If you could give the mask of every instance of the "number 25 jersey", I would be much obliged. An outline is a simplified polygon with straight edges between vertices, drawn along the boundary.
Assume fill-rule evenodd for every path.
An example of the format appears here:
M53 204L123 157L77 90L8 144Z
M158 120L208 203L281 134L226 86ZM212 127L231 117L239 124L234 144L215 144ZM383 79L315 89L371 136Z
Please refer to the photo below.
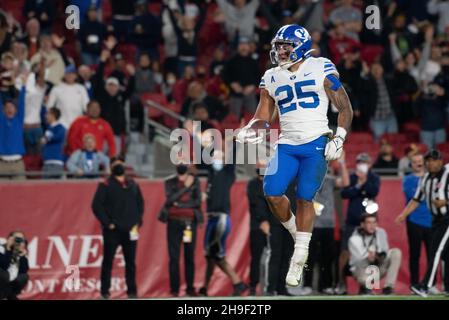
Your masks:
M261 80L259 87L267 90L269 94L274 100L278 110L281 132L279 138L278 143L296 145L304 144L314 140L320 136L332 133L328 126L328 120L327 115L329 100L324 88L324 80L327 75L333 74L338 76L337 70L334 64L327 58L319 58L311 57L304 60L298 69L294 72L277 67L272 68L266 71Z

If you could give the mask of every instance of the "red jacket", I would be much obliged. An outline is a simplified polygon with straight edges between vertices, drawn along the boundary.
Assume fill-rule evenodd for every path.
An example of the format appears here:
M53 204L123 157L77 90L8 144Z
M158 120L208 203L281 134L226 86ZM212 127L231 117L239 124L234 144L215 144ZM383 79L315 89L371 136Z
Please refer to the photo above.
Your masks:
M100 118L95 120L91 119L86 116L81 116L76 119L70 127L68 134L67 140L67 144L66 153L69 155L78 149L83 149L83 136L89 133L94 135L96 140L96 147L97 151L103 151L105 141L107 142L109 151L109 156L111 157L116 155L116 149L113 131L109 123L105 120Z

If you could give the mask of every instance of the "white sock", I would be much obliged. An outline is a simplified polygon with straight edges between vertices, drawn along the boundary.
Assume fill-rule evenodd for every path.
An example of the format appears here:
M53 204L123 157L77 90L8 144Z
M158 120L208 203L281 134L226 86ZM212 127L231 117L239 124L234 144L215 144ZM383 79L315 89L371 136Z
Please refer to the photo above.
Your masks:
M297 263L304 266L307 261L309 248L309 243L311 239L312 233L305 232L301 232L297 231L295 237L295 247L292 259Z
M285 222L281 222L282 225L289 231L292 236L292 237L295 242L296 228L296 222L295 215L294 215L291 213L290 219Z

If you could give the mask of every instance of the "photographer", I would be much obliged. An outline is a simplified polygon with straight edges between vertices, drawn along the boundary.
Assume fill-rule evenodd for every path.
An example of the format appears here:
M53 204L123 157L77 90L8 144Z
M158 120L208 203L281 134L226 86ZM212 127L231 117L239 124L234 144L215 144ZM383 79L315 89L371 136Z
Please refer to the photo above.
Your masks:
M367 268L373 265L378 267L380 272L379 279L386 277L383 290L383 294L392 294L401 262L401 251L397 248L390 249L389 247L387 235L384 229L378 227L377 213L369 213L365 212L361 218L361 223L359 228L355 230L349 240L350 262L350 269L360 286L360 294L372 294L372 290L366 287L368 277L373 273L367 272Z
M29 268L28 264L25 235L19 231L14 231L9 234L6 244L0 246L0 299L17 300L17 297L20 293L27 283L29 278L27 273Z

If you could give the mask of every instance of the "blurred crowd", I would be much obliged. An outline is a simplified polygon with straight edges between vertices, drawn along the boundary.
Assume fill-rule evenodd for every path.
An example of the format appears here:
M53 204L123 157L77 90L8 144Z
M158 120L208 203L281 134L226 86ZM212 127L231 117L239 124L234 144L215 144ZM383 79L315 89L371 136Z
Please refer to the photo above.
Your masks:
M182 126L192 130L191 120L201 121L202 131L212 128L237 128L254 113L257 103L259 77L269 65L270 41L276 29L285 24L299 23L309 31L314 41L314 55L328 57L337 65L341 80L350 96L355 113L352 130L356 132L369 132L372 138L364 142L374 144L379 156L376 167L397 169L397 158L406 155L405 149L413 142L424 148L440 147L443 152L449 151L446 139L449 99L449 2L437 0L330 1L324 0L220 0L213 1L179 0L148 1L66 0L15 1L5 0L0 17L0 95L2 128L0 132L0 174L23 177L23 169L57 173L45 176L57 177L61 171L67 170L75 176L95 176L108 170L107 156L126 155L129 131L141 132L146 124L144 113L147 100L152 100L183 117L174 119L154 110L148 113L149 117L170 128ZM80 10L80 29L66 29L65 15L60 15L68 5L76 5ZM380 15L374 29L366 28L365 21L374 18L364 11L371 4L378 5ZM337 110L330 105L329 116L331 127L336 125ZM354 160L358 149L348 153L348 158ZM154 136L154 130L150 130L150 141Z

